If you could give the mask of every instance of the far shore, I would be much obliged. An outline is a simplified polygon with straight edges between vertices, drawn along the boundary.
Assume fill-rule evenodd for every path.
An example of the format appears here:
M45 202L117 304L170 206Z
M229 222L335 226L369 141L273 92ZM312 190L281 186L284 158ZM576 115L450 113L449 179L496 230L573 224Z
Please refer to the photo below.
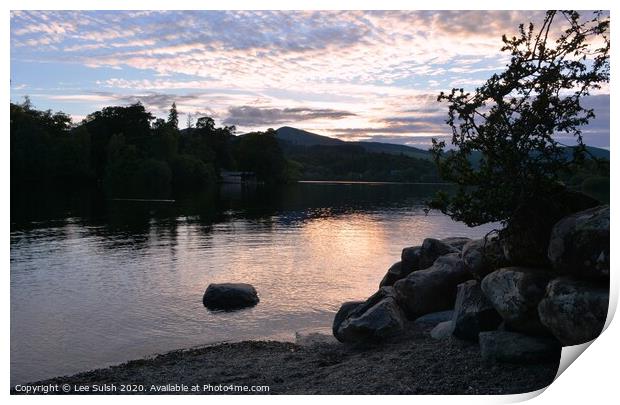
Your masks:
M57 391L50 394L76 393L80 389L85 390L79 393L112 394L150 394L173 393L226 394L234 393L255 394L517 394L539 390L549 385L556 375L559 362L535 365L497 364L483 361L477 344L452 339L434 340L429 335L432 325L411 324L404 335L379 345L355 346L332 342L302 344L274 341L247 341L235 343L224 343L198 348L175 351L149 358L131 361L124 364L63 377L59 377L24 385L56 387ZM12 394L22 394L11 387ZM191 392L191 387L199 387L197 392ZM130 388L130 392L119 391Z

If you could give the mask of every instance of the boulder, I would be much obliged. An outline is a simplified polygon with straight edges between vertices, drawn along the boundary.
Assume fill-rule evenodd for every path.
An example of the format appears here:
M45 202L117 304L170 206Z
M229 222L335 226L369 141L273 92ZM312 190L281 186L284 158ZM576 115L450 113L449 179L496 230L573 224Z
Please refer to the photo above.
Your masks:
M431 313L426 315L424 315L415 319L414 323L419 325L423 324L428 325L436 325L442 322L451 321L453 317L454 311L452 310L446 310L448 311L443 311Z
M338 331L343 321L350 317L354 310L364 304L364 301L349 301L344 303L343 303L338 311L335 316L332 325L332 332L334 336L339 340L338 335Z
M401 265L403 270L409 274L413 271L420 270L420 266L421 246L415 246L413 247L408 247L403 249L401 255Z
M506 260L498 237L494 236L470 241L463 246L461 255L466 267L476 279L481 280L489 273L497 269L506 265Z
M471 278L457 252L439 257L429 269L414 271L405 278L398 281L394 284L395 298L411 320L430 313L452 309L455 301L457 285Z
M482 291L510 328L520 332L534 334L544 334L548 332L539 319L537 306L544 296L546 287L551 278L550 272L545 270L520 267L506 267L491 273L484 278L481 284Z
M209 309L218 310L233 310L256 305L259 301L256 289L252 285L243 283L223 283L219 284L210 284L203 295L203 305Z
M568 277L562 277L551 281L548 285L545 297L538 306L538 311L541 321L562 344L566 346L581 344L592 340L599 336L603 329L607 315L609 300L609 288Z
M563 190L549 198L534 200L522 205L512 213L510 223L501 233L501 242L505 257L511 265L515 265L527 267L541 267L545 268L549 266L548 249L551 237L552 229L558 221L565 217L577 212L592 208L600 204L598 201L582 193L569 190Z
M593 279L608 279L610 266L610 205L603 205L579 212L564 218L555 224L552 230L548 250L548 257L554 269L562 273Z
M448 245L454 249L459 250L457 251L462 251L464 245L471 241L471 239L466 237L449 237L439 240L443 243Z
M454 314L452 320L454 327L453 335L458 338L468 340L477 341L480 332L485 331L495 330L503 320L494 308L483 293L479 282L475 280L471 280L458 285Z
M559 361L561 353L561 346L557 340L547 337L538 337L530 336L514 332L500 331L490 331L488 332L481 332L479 336L480 348L483 359L490 361L510 363L531 364Z
M404 315L393 297L389 296L382 299L377 303L358 315L353 314L347 318L341 323L335 336L339 341L349 343L363 343L380 341L398 334L403 331L405 319Z
M451 237L440 240L433 238L426 238L421 246L416 246L404 248L401 254L402 272L408 274L414 271L425 269L431 266L438 257L451 253L459 253L464 245L470 239L462 237Z
M426 238L423 242L420 253L419 266L420 269L425 269L429 267L434 263L436 259L447 254L452 253L459 253L459 249L456 248L449 244L437 239L431 238Z
M450 321L445 321L438 324L432 329L430 333L431 337L438 340L450 338L453 335L454 327L453 321L449 320Z
M407 276L412 271L408 271L403 265L402 267L402 262L397 262L392 265L388 270L386 274L383 278L380 283L380 287L388 286L392 286L395 282Z

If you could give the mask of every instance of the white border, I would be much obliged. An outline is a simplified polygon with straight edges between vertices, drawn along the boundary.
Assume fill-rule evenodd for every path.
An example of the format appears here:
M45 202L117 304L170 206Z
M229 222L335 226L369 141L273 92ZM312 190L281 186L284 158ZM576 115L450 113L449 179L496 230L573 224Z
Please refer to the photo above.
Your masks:
M8 81L10 65L10 24L9 9L169 9L172 4L174 9L363 9L415 9L424 10L453 9L532 10L541 9L611 9L612 21L612 44L616 44L618 39L614 22L618 2L606 1L594 1L582 2L571 0L538 1L528 0L499 2L484 0L464 2L439 0L417 4L413 2L385 0L380 2L317 0L308 4L300 1L264 0L260 2L229 0L225 2L204 2L184 0L169 1L157 0L142 2L133 0L81 1L74 0L50 1L23 0L4 3L5 11L3 16L2 45L5 58L2 67L2 74L6 81L2 91L7 102L10 98ZM532 403L611 403L618 400L617 376L620 335L618 322L610 323L609 316L607 329L558 379L545 390L533 393L507 396L391 396L385 400L394 403L420 404L437 403L479 404L484 403L512 403L531 399ZM184 397L176 396L171 400L198 403L213 402L242 403L248 401L263 403L313 403L318 399L311 396L282 396L245 398L241 396L195 397ZM10 287L9 261L10 197L2 198L2 239L5 247L2 253L5 272L3 324L8 326L10 319L9 307ZM2 112L4 128L2 139L2 167L0 173L5 194L9 189L9 114L6 105ZM2 337L2 377L5 382L4 395L9 396L9 383L10 328L5 327ZM82 403L85 398L80 396L60 397L41 397L10 396L10 402ZM619 280L615 272L616 255L612 255L612 272L610 304L610 316L617 308ZM129 402L167 403L172 399L167 396L142 396L138 397L116 397L112 401ZM355 396L355 398L325 398L326 400L351 401L358 403L374 403L380 399L375 396ZM564 349L563 362L576 357L575 353L582 351L583 347ZM611 111L619 111L615 95L616 85L612 79L611 85ZM615 136L610 136L612 163L617 157ZM110 402L110 397L89 397L88 402L105 403ZM618 186L611 182L611 202L616 201ZM615 132L617 119L612 113L609 133ZM612 78L616 76L615 69L617 60L612 50ZM618 178L616 165L611 163L612 179ZM617 232L612 231L611 244L615 246ZM612 209L612 222L616 224L618 216Z

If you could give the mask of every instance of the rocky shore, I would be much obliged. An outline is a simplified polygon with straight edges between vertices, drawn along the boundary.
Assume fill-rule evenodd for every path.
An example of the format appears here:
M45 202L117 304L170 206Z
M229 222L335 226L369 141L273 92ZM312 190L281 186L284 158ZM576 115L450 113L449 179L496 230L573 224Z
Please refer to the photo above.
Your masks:
M607 315L609 296L610 215L609 206L604 205L577 212L558 221L551 229L538 231L547 233L545 249L535 248L548 253L542 258L526 243L513 235L509 238L494 236L476 240L461 238L425 239L422 245L403 249L401 259L389 269L379 286L379 290L365 301L344 303L336 315L333 326L334 336L343 343L381 342L404 333L406 322L440 311L452 310L452 316L439 324L430 332L435 339L452 338L479 343L482 358L494 362L533 364L558 358L562 346L578 345L593 340L602 332Z
M344 303L334 318L332 336L299 336L296 343L257 341L231 343L170 353L113 367L39 382L34 384L69 384L73 387L112 384L137 384L145 388L138 393L162 393L152 388L169 384L203 385L268 386L270 394L503 394L531 392L548 386L556 375L562 347L588 342L600 334L606 320L609 296L609 206L599 206L567 216L549 230L547 258L532 265L532 257L520 248L528 244L493 236L477 240L463 238L425 239L422 245L403 249L400 261L391 266L379 284L378 291L366 300ZM203 390L197 393L235 393Z

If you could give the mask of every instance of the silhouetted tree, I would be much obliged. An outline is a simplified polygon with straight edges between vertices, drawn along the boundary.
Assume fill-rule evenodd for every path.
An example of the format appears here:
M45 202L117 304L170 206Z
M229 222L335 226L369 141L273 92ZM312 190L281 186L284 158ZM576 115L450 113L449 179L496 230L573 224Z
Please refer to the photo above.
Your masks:
M204 129L210 132L214 130L215 128L215 123L213 119L211 117L205 116L206 117L201 117L197 119L196 124L196 128L200 129Z
M239 164L239 168L244 171L251 171L256 173L257 178L261 181L268 183L276 183L286 181L287 167L287 163L282 150L275 136L275 131L271 128L264 132L257 132L246 134L240 137L237 152L237 160Z
M581 129L594 115L593 111L582 106L580 100L609 79L609 15L598 12L584 22L576 11L548 11L540 27L520 25L518 36L502 38L504 45L502 50L510 53L510 62L502 73L495 74L472 94L456 88L448 94L440 93L438 100L448 102L448 123L452 129L452 144L457 148L452 151L445 151L445 142L433 141L432 151L443 178L458 185L458 191L453 195L442 194L432 205L455 218L472 226L495 221L503 221L509 233L527 227L542 235L557 216L580 205L567 197L565 185L559 181L561 175L582 162L586 153ZM573 136L577 144L572 159L566 159L565 150L558 140L558 134Z
M177 129L178 129L178 114L176 104L177 103L173 102L171 108L170 108L167 122L172 128Z

